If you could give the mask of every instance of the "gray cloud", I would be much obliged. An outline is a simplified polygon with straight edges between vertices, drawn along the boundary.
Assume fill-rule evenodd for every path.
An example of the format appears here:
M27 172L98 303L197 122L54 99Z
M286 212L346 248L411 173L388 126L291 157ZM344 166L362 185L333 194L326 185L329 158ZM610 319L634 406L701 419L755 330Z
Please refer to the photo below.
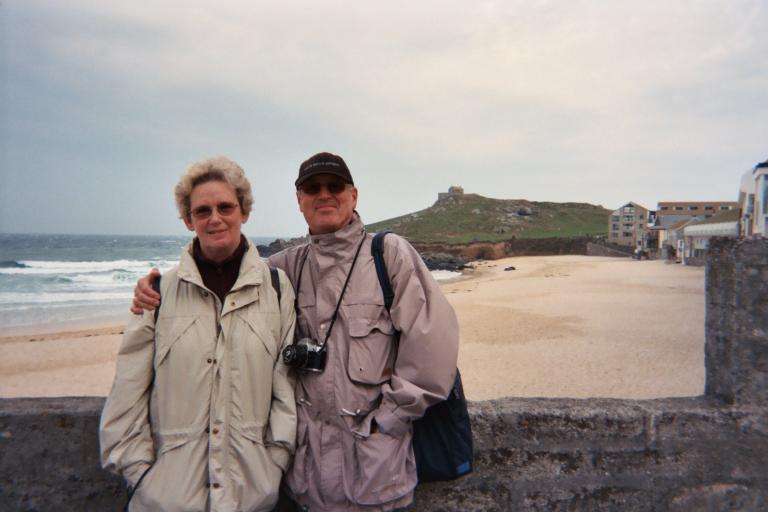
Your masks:
M631 199L651 207L659 200L735 199L740 174L766 156L765 110L768 103L768 37L764 30L768 9L760 0L659 2L538 1L486 2L388 2L382 5L342 2L158 2L146 4L76 0L24 2L17 0L2 4L2 155L0 159L0 231L172 233L185 229L174 215L170 189L188 163L211 154L227 154L242 164L252 177L258 204L247 231L255 235L292 235L305 230L290 187L299 162L319 149L340 152L349 161L361 190L360 210L366 220L373 221L423 208L452 183L489 196L561 201L586 201L612 207Z

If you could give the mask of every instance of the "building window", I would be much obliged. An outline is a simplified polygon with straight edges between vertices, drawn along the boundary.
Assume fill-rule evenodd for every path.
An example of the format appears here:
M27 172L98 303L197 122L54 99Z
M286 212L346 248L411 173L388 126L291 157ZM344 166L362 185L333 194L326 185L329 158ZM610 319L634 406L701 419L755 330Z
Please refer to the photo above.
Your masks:
M624 232L621 234L625 237L630 238L632 237L632 233L630 232Z
M667 206L662 206L661 205L660 210L665 211L666 211L670 208Z
M720 209L721 211L725 211L730 210L730 206L721 206Z
M615 215L611 217L611 221L614 222L619 222L621 216Z
M676 206L673 208L677 211L681 211L684 210L684 207L680 206Z
M698 206L689 206L689 210L693 211L698 210Z
M714 209L714 207L712 206L704 206L704 210L705 210L709 211Z
M762 201L763 203L762 214L768 214L768 179L764 176L761 177L763 187L762 189L763 195Z

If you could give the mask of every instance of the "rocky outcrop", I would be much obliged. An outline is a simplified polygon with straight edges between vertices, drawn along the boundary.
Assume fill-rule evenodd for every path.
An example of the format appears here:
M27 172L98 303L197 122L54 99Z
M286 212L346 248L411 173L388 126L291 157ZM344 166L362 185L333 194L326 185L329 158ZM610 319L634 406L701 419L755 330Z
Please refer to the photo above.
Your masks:
M444 253L421 252L420 255L425 264L429 270L436 270L459 271L465 267L465 262L463 258L454 256Z
M282 239L276 239L268 245L256 245L260 256L265 258L270 256L290 247L303 244L308 242L308 236L293 238L288 240Z

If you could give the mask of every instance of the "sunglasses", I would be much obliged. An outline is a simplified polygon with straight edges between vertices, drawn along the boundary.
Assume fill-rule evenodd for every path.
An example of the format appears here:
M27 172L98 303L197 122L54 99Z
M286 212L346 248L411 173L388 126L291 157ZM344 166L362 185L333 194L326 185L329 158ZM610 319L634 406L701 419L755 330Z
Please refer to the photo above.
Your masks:
M330 194L339 194L345 190L347 186L347 183L341 180L333 180L325 183L321 182L309 182L301 185L299 190L308 195L315 195L319 194L322 188L326 188Z
M217 211L220 216L226 217L231 215L239 208L238 204L227 202L223 202L212 207L210 206L200 206L192 209L191 216L198 220L204 220L211 217L214 209Z

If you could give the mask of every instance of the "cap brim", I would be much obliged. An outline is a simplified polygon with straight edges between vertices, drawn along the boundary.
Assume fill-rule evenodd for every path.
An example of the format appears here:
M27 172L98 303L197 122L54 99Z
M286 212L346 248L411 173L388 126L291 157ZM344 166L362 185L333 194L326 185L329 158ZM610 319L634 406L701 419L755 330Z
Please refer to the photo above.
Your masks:
M349 184L355 184L349 180L347 176L341 171L334 169L319 167L320 168L313 169L309 171L305 174L298 178L295 182L295 186L298 187L310 178L314 176L323 174L336 176L341 179L345 182Z

